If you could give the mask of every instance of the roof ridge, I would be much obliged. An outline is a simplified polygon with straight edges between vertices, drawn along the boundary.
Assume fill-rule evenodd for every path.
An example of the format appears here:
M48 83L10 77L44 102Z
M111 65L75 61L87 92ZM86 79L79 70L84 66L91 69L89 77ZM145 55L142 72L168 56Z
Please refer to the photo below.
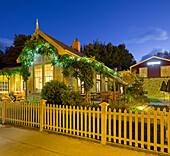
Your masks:
M39 31L43 33L57 44L64 49L67 50L72 53L79 56L79 57L83 57L86 56L82 53L76 50L64 43L51 36L46 33L42 32L44 31L38 30Z
M130 69L135 66L147 61L153 58L162 59L160 60L170 61L170 59L168 59L156 56L152 56L142 61L131 66L130 65Z

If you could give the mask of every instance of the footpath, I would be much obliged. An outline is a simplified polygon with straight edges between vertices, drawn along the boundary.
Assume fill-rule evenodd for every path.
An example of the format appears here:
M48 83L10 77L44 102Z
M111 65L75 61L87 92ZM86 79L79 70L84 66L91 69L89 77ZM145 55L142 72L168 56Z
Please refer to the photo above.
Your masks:
M0 156L92 156L146 156L155 156L155 154L146 152L136 151L138 150L133 150L121 147L106 145L102 145L102 144L86 140L72 137L64 135L45 132L42 132L42 133L37 130L18 127L14 127L10 125L0 125Z

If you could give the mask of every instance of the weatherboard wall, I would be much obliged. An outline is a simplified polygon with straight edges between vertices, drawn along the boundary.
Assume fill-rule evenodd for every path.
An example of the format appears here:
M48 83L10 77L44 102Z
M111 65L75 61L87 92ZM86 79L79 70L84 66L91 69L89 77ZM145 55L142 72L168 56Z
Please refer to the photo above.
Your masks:
M147 67L148 78L156 78L161 77L161 66L170 66L170 61L168 61L156 58L153 58L147 61L143 61L145 62L140 63L135 66L132 67L131 70L136 70L137 74L139 74L139 68L146 67ZM162 62L160 64L150 65L146 64L149 62L156 62L158 61Z

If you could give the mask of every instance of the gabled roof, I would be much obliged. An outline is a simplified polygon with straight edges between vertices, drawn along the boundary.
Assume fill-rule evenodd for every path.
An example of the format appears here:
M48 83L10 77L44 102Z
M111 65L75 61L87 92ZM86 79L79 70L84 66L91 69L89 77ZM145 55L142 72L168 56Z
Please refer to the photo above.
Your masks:
M38 29L37 29L35 33L37 33L39 35L51 44L56 48L58 49L59 54L70 54L76 57L84 57L85 55L79 52L71 47L56 39L47 34L42 31Z
M62 42L54 38L40 30L39 29L38 19L37 18L36 25L36 29L34 35L33 33L33 37L36 33L37 34L39 35L51 44L56 48L57 48L59 54L61 55L66 54L70 54L76 57L84 57L85 55L79 52L71 47L68 46Z
M170 59L162 58L157 56L153 56L140 62L129 67L131 68L129 69L133 68L133 67L145 62L149 60L154 58L163 60L168 61L170 61Z

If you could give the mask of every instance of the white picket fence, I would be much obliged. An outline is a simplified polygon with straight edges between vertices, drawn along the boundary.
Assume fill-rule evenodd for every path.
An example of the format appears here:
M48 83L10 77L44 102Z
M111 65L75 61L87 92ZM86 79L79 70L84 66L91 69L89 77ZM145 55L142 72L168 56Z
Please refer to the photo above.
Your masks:
M124 111L123 113L120 109L118 112L114 109L113 111L107 108L107 103L102 103L100 108L83 107L73 106L63 106L59 105L45 104L45 100L41 100L39 104L33 104L20 102L10 103L5 100L0 103L0 119L2 123L9 123L39 128L41 131L45 130L50 131L64 133L76 136L100 140L102 144L106 144L108 142L128 145L163 153L170 153L170 112L162 111L158 110L149 112L146 114L142 111L138 113L137 110L135 113Z

